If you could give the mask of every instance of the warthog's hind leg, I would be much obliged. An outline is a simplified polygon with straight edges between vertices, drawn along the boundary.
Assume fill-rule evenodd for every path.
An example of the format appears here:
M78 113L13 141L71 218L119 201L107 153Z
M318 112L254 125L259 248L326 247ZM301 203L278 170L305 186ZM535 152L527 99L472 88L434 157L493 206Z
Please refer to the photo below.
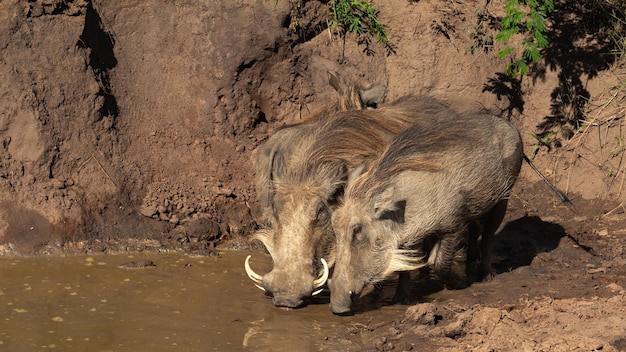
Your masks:
M491 249L495 233L502 222L505 215L508 203L508 199L502 199L492 208L486 216L483 227L482 237L480 243L480 262L476 279L480 281L491 278Z

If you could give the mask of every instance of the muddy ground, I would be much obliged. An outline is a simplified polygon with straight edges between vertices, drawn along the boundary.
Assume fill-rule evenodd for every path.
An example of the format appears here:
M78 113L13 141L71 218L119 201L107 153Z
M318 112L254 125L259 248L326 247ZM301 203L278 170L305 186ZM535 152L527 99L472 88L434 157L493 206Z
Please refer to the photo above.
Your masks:
M417 285L416 304L394 322L360 326L328 336L328 349L442 350L613 351L626 349L626 326L624 249L626 237L622 124L626 105L622 88L626 75L621 57L611 54L615 43L608 20L609 2L557 2L550 29L550 43L534 73L518 81L503 76L505 61L495 58L502 45L493 41L503 11L499 3L476 1L377 1L381 21L388 27L393 53L381 45L348 35L343 39L326 26L327 4L307 0L294 11L290 1L185 1L3 0L0 5L0 252L4 255L38 255L77 252L177 249L206 253L215 247L242 248L256 225L257 208L251 160L252 152L279 126L298 121L336 97L328 85L325 72L332 69L354 83L387 85L386 102L407 94L429 94L462 111L490 110L509 120L522 132L526 151L545 174L575 202L575 212L564 207L526 165L513 192L509 212L495 243L494 279L456 292ZM541 143L531 135L549 131L548 143Z

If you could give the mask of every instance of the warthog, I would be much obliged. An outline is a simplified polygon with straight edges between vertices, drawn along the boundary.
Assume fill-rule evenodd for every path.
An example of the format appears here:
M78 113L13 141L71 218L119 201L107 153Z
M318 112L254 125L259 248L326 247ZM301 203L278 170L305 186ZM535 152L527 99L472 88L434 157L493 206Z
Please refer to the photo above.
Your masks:
M520 135L514 127L502 119L485 114L465 116L432 126L414 126L397 135L388 145L385 150L369 167L356 169L350 176L341 205L335 210L332 221L336 236L336 261L332 280L329 284L331 292L330 310L336 314L350 313L352 301L358 297L366 285L380 282L396 271L408 271L429 265L440 275L446 276L459 243L471 229L483 232L469 235L468 257L481 235L479 275L485 276L490 270L490 248L493 236L505 215L508 194L520 171L523 154Z
M376 158L393 136L412 125L434 125L456 114L451 110L436 100L426 97L406 97L394 103L375 110L364 110L339 113L316 127L307 149L296 153L285 148L279 148L272 156L270 179L272 183L269 200L272 219L272 229L259 231L252 237L261 241L271 254L274 264L271 272L263 276L253 273L246 258L246 270L251 278L268 293L273 295L273 303L278 306L297 307L303 304L303 300L321 287L323 281L313 279L326 265L325 258L331 266L334 261L333 247L335 240L331 222L331 215L342 193L349 172L358 166Z

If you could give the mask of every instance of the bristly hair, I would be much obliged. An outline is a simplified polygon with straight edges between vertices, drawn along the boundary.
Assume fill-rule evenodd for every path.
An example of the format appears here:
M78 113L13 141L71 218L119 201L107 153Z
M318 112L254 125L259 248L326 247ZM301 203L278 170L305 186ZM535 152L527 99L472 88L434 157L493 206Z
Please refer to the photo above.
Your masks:
M272 257L274 252L274 239L273 241L274 231L271 229L260 229L254 233L248 240L251 241L257 240L261 242Z
M343 189L343 186L347 177L347 171L344 164L337 160L324 163L312 164L305 162L299 163L290 169L280 180L275 183L275 193L296 194L300 192L309 192L317 194L325 200L339 188Z
M434 172L440 170L442 166L439 161L439 156L443 153L449 152L452 147L457 147L460 141L464 144L470 144L474 136L466 131L471 128L471 121L462 121L452 118L449 120L436 125L415 125L403 131L391 140L382 153L372 164L369 170L349 186L351 195L358 197L368 197L384 188L393 177L404 171L412 170Z
M355 110L360 110L366 108L365 102L362 101L359 93L363 91L363 87L357 84L348 85L344 82L333 85L332 81L331 79L331 84L335 89L339 95L334 101L324 106L322 106L316 109L302 118L301 120L293 123L280 126L273 132L275 133L282 130L305 125L320 125L327 122L335 117L338 113ZM335 79L339 79L337 76Z
M415 270L424 267L428 265L424 260L426 258L417 256L416 257L417 251L409 249L394 249L392 253L391 259L386 271L384 274L384 278L394 272L401 271L406 271Z
M342 113L322 126L319 137L311 148L309 160L313 164L330 160L342 160L348 167L353 168L361 164L364 159L373 159L382 151L389 140L395 135L412 124L415 120L414 113L410 107L401 104L388 106L375 110L369 110L351 111Z
M324 163L340 161L349 169L355 168L374 159L381 154L391 139L402 131L414 125L439 131L438 125L450 120L458 121L460 117L446 106L435 99L423 96L406 96L387 106L374 110L365 110L341 112L324 121L316 132L316 140L307 152L300 171L308 173L319 165ZM397 160L403 160L410 165L416 165L409 160L411 151L405 152L398 150L403 158L391 157ZM426 162L421 158L419 163L421 167L432 169L437 166ZM396 164L400 168L405 168L404 164ZM415 137L410 134L409 139Z

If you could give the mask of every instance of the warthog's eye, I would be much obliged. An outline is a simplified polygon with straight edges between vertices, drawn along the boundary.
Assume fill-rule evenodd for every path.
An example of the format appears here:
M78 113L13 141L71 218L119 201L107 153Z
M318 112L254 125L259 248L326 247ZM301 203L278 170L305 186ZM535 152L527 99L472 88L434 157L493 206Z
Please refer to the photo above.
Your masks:
M354 244L358 244L363 243L367 241L367 236L363 231L363 227L359 224L357 225L353 225L352 228L352 240Z
M321 225L322 225L328 222L330 217L329 212L326 206L322 203L320 203L316 211L316 215L315 220L316 224Z

